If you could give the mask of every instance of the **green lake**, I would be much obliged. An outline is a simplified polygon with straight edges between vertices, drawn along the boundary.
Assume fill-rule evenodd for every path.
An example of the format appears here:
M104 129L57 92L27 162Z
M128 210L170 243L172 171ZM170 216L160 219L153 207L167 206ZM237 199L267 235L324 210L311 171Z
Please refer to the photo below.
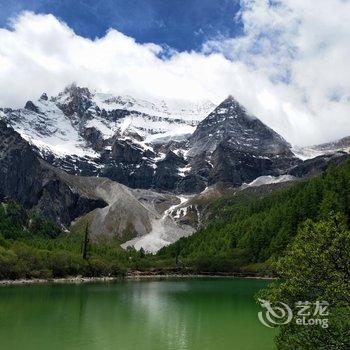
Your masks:
M268 281L241 279L180 279L168 280L127 281L112 283L12 286L0 288L0 349L13 350L23 349L28 350L107 350L111 349L126 350L214 350L232 349L243 350L272 350L275 331L265 327L259 323L257 315L260 308L252 298L256 292L267 285Z

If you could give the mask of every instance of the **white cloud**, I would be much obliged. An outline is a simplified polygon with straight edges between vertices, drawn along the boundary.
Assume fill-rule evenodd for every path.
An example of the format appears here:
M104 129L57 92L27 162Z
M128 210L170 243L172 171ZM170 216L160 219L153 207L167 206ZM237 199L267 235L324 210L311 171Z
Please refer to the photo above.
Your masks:
M241 15L245 30L244 35L238 38L227 38L205 43L202 52L179 52L153 44L140 44L112 28L104 37L92 40L78 36L66 25L51 15L38 15L26 12L14 19L12 30L0 29L0 106L21 106L29 99L36 99L44 90L53 95L73 81L79 84L105 92L126 93L144 97L150 96L198 99L208 98L218 103L229 94L233 95L251 111L294 144L311 144L330 140L350 134L350 67L347 61L350 56L350 27L347 22L350 17L350 2L339 0L318 0L317 5L301 0L282 0L271 5L269 0L243 0Z
M245 33L242 37L216 41L210 41L203 47L206 52L214 51L222 52L234 62L239 61L255 69L263 77L266 88L260 91L256 91L259 102L253 105L253 101L247 101L249 107L263 119L294 143L305 144L316 143L330 140L343 136L350 135L350 65L348 64L350 55L350 27L348 22L350 17L350 0L320 0L316 2L301 0L281 0L277 1L261 0L242 0L241 20L244 24ZM267 79L275 82L272 86ZM272 108L271 101L271 95L274 102Z

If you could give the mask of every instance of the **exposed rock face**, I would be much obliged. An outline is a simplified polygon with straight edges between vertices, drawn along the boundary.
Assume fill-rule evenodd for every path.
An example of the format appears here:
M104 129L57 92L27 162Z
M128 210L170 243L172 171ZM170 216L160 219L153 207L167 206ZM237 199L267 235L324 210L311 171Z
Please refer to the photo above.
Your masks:
M26 109L33 112L38 113L40 112L39 108L31 101L27 101L25 105L25 109Z
M308 177L318 175L327 169L331 165L336 165L340 164L350 157L346 152L335 152L337 153L323 155L310 159L306 160L300 164L291 169L289 172L290 175L298 177Z
M165 211L180 200L176 196L169 194L162 194L148 190L140 190L132 189L105 178L81 177L65 175L65 180L71 185L83 192L93 196L98 196L104 199L108 204L106 207L94 210L78 220L74 225L79 225L81 221L86 221L90 222L90 231L93 239L103 236L108 237L118 236L122 240L145 236L151 232L156 227L158 228ZM162 225L160 234L165 234L168 229L173 229L180 237L193 232L193 228L185 225L178 225L171 220L169 223Z
M184 157L177 154L172 158L166 155L181 142L186 143L187 139L184 135L192 133L199 119L204 118L215 106L208 102L190 103L186 101L166 101L162 100L151 102L127 96L117 96L97 93L73 84L56 96L49 98L45 93L35 102L28 101L24 109L15 110L7 109L0 109L0 117L20 132L23 136L37 147L37 151L47 162L72 174L86 176L104 176L134 188L173 190L177 188L176 182L181 180L184 175L180 175L176 163L181 168L185 162ZM173 159L176 164L172 164Z
M74 84L64 90L63 93L58 96L57 100L57 104L59 108L63 111L66 116L74 118L78 122L82 121L82 119L88 119L92 114L87 112L92 105L91 96L89 89L79 87ZM69 99L61 99L61 97L67 95L68 93Z
M168 190L173 191L178 181L181 180L181 176L179 174L178 169L186 165L187 163L182 157L177 155L172 151L168 151L164 159L158 162L154 178L154 183L157 184L157 188L164 190Z
M341 139L326 143L323 144L304 147L294 147L294 152L298 155L303 159L309 159L317 157L321 155L332 154L337 152L341 152L350 153L350 136Z
M140 148L135 146L131 141L123 141L117 140L113 143L110 155L114 161L119 162L126 164L136 164L141 162L143 158L151 158L155 156L153 152L149 150L144 150Z
M31 145L20 137L21 136L11 128L7 127L5 123L0 120L0 202L6 198L14 199L26 208L38 211L47 217L62 225L68 225L73 219L98 207L102 207L106 205L104 201L98 198L89 198L70 188L57 174L57 173L42 161L33 150Z
M197 174L190 174L177 181L176 193L181 193L190 194L195 193L199 193L201 192L206 188L207 182L205 178Z
M208 183L212 184L220 181L230 183L237 186L263 175L277 175L285 173L293 166L300 162L291 151L291 146L279 135L255 117L248 114L245 110L233 97L229 97L221 104L205 119L199 125L189 140L190 147L188 154L193 171L198 175L208 179Z
M103 150L104 145L104 141L101 132L97 129L93 127L87 127L89 128L85 128L82 132L82 135L87 142L88 147L89 146L96 151L100 151Z
M173 104L160 101L155 103L126 96L115 96L93 92L88 89L71 85L57 96L49 98L45 93L35 102L28 101L23 110L0 109L0 118L3 118L36 146L35 151L49 163L73 175L106 177L132 188L139 188L173 192L179 194L189 194L198 193L213 184L223 182L235 186L250 182L262 175L277 176L286 174L303 162L292 153L290 145L279 135L255 117L250 115L233 97L229 97L214 109L212 104ZM345 138L337 142L313 147L317 152L334 153L334 146L346 150L349 144L349 139ZM305 173L302 166L293 172ZM203 119L208 111L212 112Z
M7 197L13 198L20 202L24 207L29 208L37 204L38 200L38 196L42 188L41 173L42 172L39 161L31 146L21 138L19 134L12 129L7 127L5 123L0 121L0 199Z
M83 177L69 174L48 164L36 154L32 146L11 128L6 126L4 122L0 121L0 202L8 198L14 199L26 208L37 212L61 225L68 227L73 220L78 219L90 222L90 230L92 239L102 236L112 237L117 235L122 239L144 236L152 232L155 226L165 232L171 228L175 238L193 233L193 227L177 223L170 218L163 222L161 220L166 209L180 201L175 195L163 194L147 190L134 190L105 178L97 177ZM167 245L172 240L168 241L164 241ZM130 161L137 161L131 157Z

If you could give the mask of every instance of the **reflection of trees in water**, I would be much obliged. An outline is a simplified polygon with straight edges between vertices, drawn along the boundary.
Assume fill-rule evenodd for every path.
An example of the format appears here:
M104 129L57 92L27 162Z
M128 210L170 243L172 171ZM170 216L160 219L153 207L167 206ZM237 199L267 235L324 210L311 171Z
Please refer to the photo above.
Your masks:
M144 350L185 349L229 349L233 343L241 344L254 343L259 335L259 349L263 339L265 328L260 325L257 319L257 308L251 296L257 291L249 289L250 285L262 282L256 281L195 281L185 280L167 281L120 282L109 284L87 284L42 286L11 290L11 293L0 293L0 304L2 312L6 313L6 330L0 329L2 337L2 345L15 344L3 348L24 348L29 349L48 348L52 350L73 349L95 350L104 349L114 349L131 350L139 348ZM33 336L27 339L28 329ZM14 309L21 311L14 315ZM6 308L7 303L13 308Z
M80 285L77 293L79 298L78 315L78 324L80 331L82 327L82 322L85 317L86 312L86 308L88 300L88 295L87 290L84 285Z

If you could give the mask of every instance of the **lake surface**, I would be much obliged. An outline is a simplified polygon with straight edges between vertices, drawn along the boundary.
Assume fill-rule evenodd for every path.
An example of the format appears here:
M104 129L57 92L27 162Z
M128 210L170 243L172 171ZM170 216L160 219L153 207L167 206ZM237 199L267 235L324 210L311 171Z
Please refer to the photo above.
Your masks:
M273 341L274 331L265 327L259 323L257 316L260 307L254 303L253 295L260 289L266 286L269 282L260 280L220 279L183 279L181 280L146 281L130 281L100 284L81 284L14 286L0 288L0 339L1 349L49 350L107 350L111 349L126 350L236 350L269 350L274 349Z

